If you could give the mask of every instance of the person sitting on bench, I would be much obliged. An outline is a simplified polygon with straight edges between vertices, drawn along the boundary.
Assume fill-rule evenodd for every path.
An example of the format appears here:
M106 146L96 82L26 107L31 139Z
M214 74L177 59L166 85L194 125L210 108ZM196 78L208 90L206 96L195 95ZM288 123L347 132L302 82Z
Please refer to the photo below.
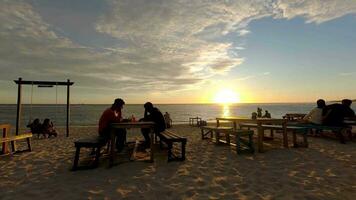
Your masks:
M122 109L124 104L125 106L125 102L121 99L117 97L111 107L106 109L102 114L99 121L99 126L98 131L99 135L103 140L104 144L105 143L110 139L110 130L111 132L110 125L112 123L118 123L122 121L123 120L122 115ZM117 139L116 140L116 147L119 153L123 150L123 149L126 138L126 129L118 129L115 133Z
M151 121L155 123L154 130L155 134L159 135L162 132L166 129L166 125L164 117L159 109L153 106L154 105L150 102L146 102L144 105L145 110L144 114L144 118L140 119L140 121ZM151 139L149 135L150 131L150 129L141 129L142 135L144 136L145 140L144 147L146 148L150 147Z
M347 126L344 122L345 118L350 118L355 117L355 113L350 107L352 103L352 101L348 99L344 99L341 104L335 104L329 105L325 107L325 113L323 123L323 125L341 127ZM341 133L337 133L339 137L341 143L345 143L343 135Z
M326 105L325 101L323 99L319 99L318 101L317 99L317 107L313 108L305 117L304 115L303 122L315 124L321 125L322 123L324 108L325 110Z
M333 126L344 126L344 119L348 117L352 118L353 117L355 116L355 112L350 108L352 103L352 101L348 99L344 99L341 104L332 104L325 107L325 113L323 123L324 125Z

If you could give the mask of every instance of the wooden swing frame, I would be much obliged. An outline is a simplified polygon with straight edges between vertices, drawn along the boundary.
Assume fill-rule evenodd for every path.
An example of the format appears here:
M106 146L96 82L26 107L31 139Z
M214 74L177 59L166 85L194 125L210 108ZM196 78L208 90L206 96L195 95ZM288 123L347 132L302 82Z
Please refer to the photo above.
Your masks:
M70 87L75 83L70 81L68 78L66 82L48 81L30 81L24 80L23 81L21 77L17 80L13 80L18 86L17 105L16 125L16 135L20 134L19 133L20 121L22 106L22 102L21 104L22 98L22 85L36 85L39 87L45 87L62 86L66 86L67 88L67 95L66 114L66 137L69 137L69 131L70 111Z

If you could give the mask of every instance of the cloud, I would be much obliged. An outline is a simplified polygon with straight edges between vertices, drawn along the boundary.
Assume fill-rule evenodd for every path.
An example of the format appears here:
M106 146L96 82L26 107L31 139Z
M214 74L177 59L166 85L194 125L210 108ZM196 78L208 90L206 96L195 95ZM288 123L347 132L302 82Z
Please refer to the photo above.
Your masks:
M306 22L322 23L356 11L356 3L352 0L302 0L236 1L176 0L172 1L152 0L125 0L119 1L107 0L108 9L100 15L95 24L95 29L100 33L114 38L119 42L109 47L93 47L81 45L59 33L54 31L59 29L48 23L28 1L19 1L0 0L0 67L3 72L0 76L0 80L8 80L23 76L29 79L65 79L69 77L75 80L84 88L98 92L103 89L123 91L127 93L136 93L144 91L171 90L180 91L202 84L204 80L218 74L226 74L244 62L244 58L240 56L238 52L244 49L243 45L234 43L224 38L228 33L236 37L242 37L249 33L248 25L251 21L268 16L289 19L299 16L305 17Z

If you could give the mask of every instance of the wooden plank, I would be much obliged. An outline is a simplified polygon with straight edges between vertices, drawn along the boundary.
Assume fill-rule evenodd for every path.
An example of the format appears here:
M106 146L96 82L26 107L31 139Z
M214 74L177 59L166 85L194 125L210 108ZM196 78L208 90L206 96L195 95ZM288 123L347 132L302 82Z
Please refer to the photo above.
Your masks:
M32 137L32 133L24 133L26 134L21 134L16 136L12 136L4 138L0 138L0 143L7 142L15 141L23 139L30 138Z

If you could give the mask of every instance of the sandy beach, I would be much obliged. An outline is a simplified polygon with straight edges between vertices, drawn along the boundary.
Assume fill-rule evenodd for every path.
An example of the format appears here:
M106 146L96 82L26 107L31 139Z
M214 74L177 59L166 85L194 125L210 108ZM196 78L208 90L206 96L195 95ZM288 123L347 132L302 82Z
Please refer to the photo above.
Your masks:
M187 160L183 162L173 162L167 163L165 151L160 151L156 154L154 163L138 162L129 162L122 158L118 158L119 164L109 169L107 158L101 157L99 168L88 170L70 171L75 151L73 141L96 134L96 127L71 127L71 135L68 139L62 135L56 138L44 139L38 139L34 137L32 141L33 151L7 156L0 156L0 199L6 200L15 199L176 199L323 199L354 199L356 192L356 147L355 142L349 142L345 145L340 144L337 140L313 137L309 138L310 148L295 148L283 149L278 138L266 145L267 152L261 153L238 155L227 145L216 145L207 140L201 140L200 129L186 125L177 125L172 128L175 133L188 137L187 152ZM81 158L88 157L88 151L82 151Z

